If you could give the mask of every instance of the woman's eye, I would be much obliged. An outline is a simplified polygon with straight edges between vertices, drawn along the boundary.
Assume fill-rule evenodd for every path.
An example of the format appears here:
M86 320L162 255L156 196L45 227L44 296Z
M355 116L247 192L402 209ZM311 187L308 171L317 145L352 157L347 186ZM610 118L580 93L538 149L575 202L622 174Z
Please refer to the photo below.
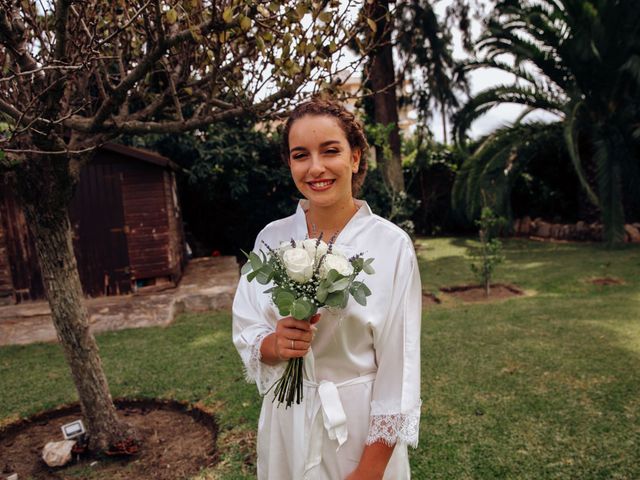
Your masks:
M335 149L330 149L326 150L326 153L329 154L335 154L339 153L339 150Z
M291 157L295 160L298 160L303 158L307 155L303 153L298 153L296 154L295 154Z

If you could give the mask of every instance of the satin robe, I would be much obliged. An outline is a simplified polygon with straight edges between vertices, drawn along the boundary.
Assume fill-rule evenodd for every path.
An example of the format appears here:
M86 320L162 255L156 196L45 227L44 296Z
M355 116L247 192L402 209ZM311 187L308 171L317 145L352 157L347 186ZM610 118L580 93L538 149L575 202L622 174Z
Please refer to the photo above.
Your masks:
M421 285L417 261L411 240L405 232L390 222L372 213L366 202L358 201L359 209L337 236L334 247L348 257L358 253L374 258L375 275L366 275L363 271L358 277L373 291L364 307L350 298L345 310L320 308L321 318L310 351L305 357L304 401L287 409L273 402L273 391L264 396L258 427L258 480L342 480L355 469L366 444L382 441L395 446L384 479L402 480L410 478L407 445L417 446L420 411L420 361ZM285 363L270 367L260 361L260 344L265 337L274 331L280 317L268 294L262 293L269 287L253 282L249 283L244 275L240 280L233 306L233 340L246 368L247 379L255 383L263 396L283 372ZM294 215L270 223L257 236L254 251L265 250L263 242L275 248L283 241L306 238L308 234L305 213L307 201L301 200Z

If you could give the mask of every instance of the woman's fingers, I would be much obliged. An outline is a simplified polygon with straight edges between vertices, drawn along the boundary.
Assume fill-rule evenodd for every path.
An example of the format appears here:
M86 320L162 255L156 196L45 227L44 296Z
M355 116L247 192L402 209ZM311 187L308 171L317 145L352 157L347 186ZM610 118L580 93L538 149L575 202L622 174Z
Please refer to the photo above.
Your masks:
M318 322L320 318L320 313L311 317L310 321L298 320L292 317L286 317L278 321L276 328L276 338L278 354L282 358L294 358L304 356L310 348L314 333L317 329L313 324Z
M310 331L310 326L309 322L302 320L297 320L292 317L285 317L278 322L279 327L281 325L287 328L293 328L298 329L304 331Z

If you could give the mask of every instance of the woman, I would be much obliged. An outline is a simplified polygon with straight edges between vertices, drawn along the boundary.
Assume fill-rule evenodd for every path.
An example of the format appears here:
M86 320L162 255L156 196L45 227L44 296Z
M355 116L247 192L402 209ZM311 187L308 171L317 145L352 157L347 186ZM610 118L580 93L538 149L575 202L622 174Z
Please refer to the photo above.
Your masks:
M338 103L316 98L297 106L284 126L283 153L296 186L306 200L301 200L294 215L269 223L256 238L255 251L265 242L272 247L290 239L317 238L321 233L324 239L335 238L335 247L348 256L362 252L373 259L376 273L363 279L373 292L364 308L351 299L345 310L324 311L313 319L314 325L288 317L280 318L264 287L241 278L233 305L233 339L246 367L247 379L256 382L260 393L265 394L282 373L289 358L305 356L304 402L287 409L273 401L272 392L264 396L258 428L258 478L273 480L406 479L410 478L407 445L417 446L420 411L420 347L421 287L418 267L411 240L401 229L371 212L367 204L353 197L366 175L366 137L354 116Z

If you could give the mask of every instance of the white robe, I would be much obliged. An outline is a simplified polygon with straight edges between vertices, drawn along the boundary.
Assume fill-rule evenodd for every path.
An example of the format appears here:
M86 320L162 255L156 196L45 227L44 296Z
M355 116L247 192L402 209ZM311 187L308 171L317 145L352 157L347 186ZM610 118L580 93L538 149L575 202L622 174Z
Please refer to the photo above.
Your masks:
M350 298L346 309L329 311L323 308L311 350L305 357L305 381L303 402L288 409L273 402L273 391L264 396L258 427L258 479L263 480L342 480L357 467L364 445L379 441L396 445L383 478L397 480L410 478L407 445L417 446L420 414L420 359L421 283L416 257L410 238L394 224L372 213L365 201L357 201L361 207L336 238L335 247L348 256L363 252L365 258L374 257L375 274L358 276L372 291L365 308ZM285 364L270 366L260 361L260 345L265 336L273 332L280 317L268 294L263 293L268 287L241 277L233 305L233 341L245 365L248 380L256 382L259 392L263 395L282 374ZM258 234L254 250L266 250L263 241L273 248L290 239L303 239L308 235L304 211L308 204L302 199L294 215L270 223Z

